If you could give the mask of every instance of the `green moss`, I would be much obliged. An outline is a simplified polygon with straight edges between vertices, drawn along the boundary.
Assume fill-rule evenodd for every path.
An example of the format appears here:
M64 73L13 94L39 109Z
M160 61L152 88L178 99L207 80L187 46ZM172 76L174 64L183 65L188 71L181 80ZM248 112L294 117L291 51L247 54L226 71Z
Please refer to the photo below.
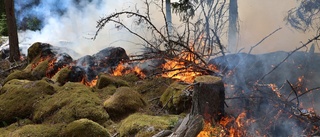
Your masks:
M31 125L27 125L23 126L16 130L10 133L9 136L26 137L57 137L59 134L59 132L63 126L63 124L29 124Z
M7 82L1 90L2 95L1 93L0 98L0 121L3 121L9 124L14 122L18 118L24 118L29 117L32 113L34 109L39 103L40 101L44 99L50 95L54 94L55 92L54 88L48 83L44 80L34 81L26 82L28 81L20 81L16 79L13 80L8 82Z
M104 102L104 106L111 118L115 119L120 118L129 114L135 112L140 109L146 106L146 103L139 93L135 91L128 87L121 87L116 90L116 91L111 97Z
M30 74L32 73L24 71L18 70L16 70L13 72L5 79L4 84L11 80L16 79L20 79L33 80L37 80Z
M169 129L173 128L176 123L178 122L179 118L180 117L175 115L161 116L153 116L137 113L131 115L122 121L120 126L119 129L120 136L129 136L148 137L154 135L162 130Z
M119 78L123 80L128 82L129 84L130 82L130 86L135 85L133 84L141 79L137 76L137 75L133 73L128 73L130 74L121 75L123 76L118 76Z
M108 98L115 93L117 88L115 87L117 86L112 85L108 85L108 86L101 89L93 88L93 89L97 95L100 99L105 100L107 98Z
M93 121L86 119L79 119L81 120L77 120L70 123L62 130L61 136L64 137L110 137L110 135L106 129L97 123Z
M68 67L65 67L63 68L55 74L52 78L53 81L56 82L60 83L62 85L66 83L68 78L68 76L71 71Z
M40 52L41 54L41 43L39 42L37 42L33 44L28 48L27 60L28 58L28 63L31 64L35 59L35 58L39 57L38 58L40 57L39 54Z
M32 70L31 75L37 79L40 79L46 76L46 72L48 68L49 62L48 60L45 60L41 62Z
M8 137L11 133L20 128L23 126L30 124L33 124L31 120L27 119L19 119L21 120L17 120L19 121L8 126L1 128L0 129L0 137Z
M58 92L49 98L41 102L41 104L36 109L33 115L33 119L38 122L53 123L68 123L81 118L87 118L92 120L101 124L108 120L109 116L108 115L101 104L101 100L97 96L90 88L80 83L67 82L64 86L58 88Z
M215 83L220 82L221 84L221 78L219 77L217 77L209 75L203 75L205 76L200 76L196 77L194 81L196 82L209 83Z
M127 86L128 86L128 83L125 81L119 78L115 77L105 74L100 74L98 78L98 80L96 86L99 89L101 89L109 85L115 85L116 87Z
M167 105L166 106L166 108L172 113L181 113L185 108L186 101L188 101L188 100L184 95L183 90L188 86L183 84L182 84L178 82L175 82L171 84L162 95L161 94L160 100L163 106Z

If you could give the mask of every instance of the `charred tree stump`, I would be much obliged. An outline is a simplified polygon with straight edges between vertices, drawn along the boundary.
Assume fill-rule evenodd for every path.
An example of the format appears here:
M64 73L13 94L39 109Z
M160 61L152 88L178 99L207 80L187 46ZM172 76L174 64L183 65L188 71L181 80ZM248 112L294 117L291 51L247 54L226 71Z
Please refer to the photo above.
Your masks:
M222 78L211 76L199 76L193 81L195 82L193 94L192 101L191 115L194 116L198 115L202 115L206 121L213 122L212 120L217 121L219 121L224 114L224 104L225 98L224 85L221 79Z
M182 122L171 136L172 137L196 137L203 129L205 121L214 124L214 122L219 121L224 114L224 102L225 100L224 85L221 78L212 76L200 76L195 79L194 84L194 89L192 99L192 105L191 112L184 118Z

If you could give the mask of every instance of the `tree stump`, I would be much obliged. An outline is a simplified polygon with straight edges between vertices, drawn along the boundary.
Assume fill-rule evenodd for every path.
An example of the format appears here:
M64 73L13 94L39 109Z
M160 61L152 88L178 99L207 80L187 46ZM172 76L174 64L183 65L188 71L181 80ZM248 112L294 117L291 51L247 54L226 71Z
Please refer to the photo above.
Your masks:
M194 84L194 89L192 99L192 105L191 112L183 120L176 130L172 133L171 137L196 137L203 129L205 121L214 124L214 122L219 121L224 114L224 106L225 94L224 85L221 78L213 76L200 76L195 79Z
M192 100L192 104L191 113L192 116L201 115L203 116L205 121L212 122L214 122L211 120L218 121L219 121L224 114L224 108L225 94L224 85L220 77L210 76L206 75L208 76L200 76L195 78L194 83L195 83L194 88Z

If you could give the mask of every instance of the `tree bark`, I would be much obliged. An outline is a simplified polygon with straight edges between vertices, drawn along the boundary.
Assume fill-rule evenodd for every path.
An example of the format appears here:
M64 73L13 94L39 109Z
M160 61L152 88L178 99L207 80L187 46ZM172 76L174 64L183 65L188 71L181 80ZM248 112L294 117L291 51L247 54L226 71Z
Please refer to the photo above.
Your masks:
M224 114L224 99L225 101L224 85L221 78L212 76L200 76L195 79L194 92L193 90L192 105L191 112L184 118L182 122L170 137L196 137L203 129L205 121L213 124L219 120Z
M224 104L225 98L224 85L221 79L222 78L211 76L200 76L195 79L194 93L193 91L191 114L191 115L195 116L196 115L202 115L204 118L204 120L212 123L213 122L219 121L224 114Z
M9 40L9 47L10 52L9 60L12 62L21 60L20 59L20 53L18 40L17 29L15 14L14 9L14 0L4 0L6 14L8 30Z
M167 23L168 27L167 25L168 29L168 36L169 34L168 38L170 39L172 34L173 29L172 26L172 22L171 7L171 0L166 0L166 17Z
M238 16L238 9L237 0L230 0L229 5L229 20L228 37L228 51L231 53L235 53L237 50L237 36L238 30L237 26Z

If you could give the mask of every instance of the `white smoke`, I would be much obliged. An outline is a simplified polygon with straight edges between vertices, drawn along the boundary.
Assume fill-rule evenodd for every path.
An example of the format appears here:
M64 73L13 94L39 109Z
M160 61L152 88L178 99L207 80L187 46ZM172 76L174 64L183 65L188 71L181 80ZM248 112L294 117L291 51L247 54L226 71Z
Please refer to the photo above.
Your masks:
M32 15L38 17L39 19L43 19L44 24L42 29L38 31L33 31L27 30L19 33L20 42L22 47L26 46L27 47L36 42L44 42L49 43L55 46L65 47L73 50L80 54L71 54L75 59L85 55L93 54L104 48L111 46L119 46L125 48L127 51L137 49L139 47L135 47L124 41L128 40L129 42L132 36L124 30L118 30L112 25L106 26L99 34L96 40L92 40L93 37L96 31L96 21L105 16L124 9L130 9L130 7L134 7L135 3L124 1L121 2L108 0L96 0L80 2L80 4L76 4L70 0L61 0L57 1L53 0L45 0L47 1L42 1L37 5L27 10L28 12L21 14L19 21L25 15ZM21 6L17 6L20 4L26 4L32 0L21 2L16 3L16 9L21 9Z

